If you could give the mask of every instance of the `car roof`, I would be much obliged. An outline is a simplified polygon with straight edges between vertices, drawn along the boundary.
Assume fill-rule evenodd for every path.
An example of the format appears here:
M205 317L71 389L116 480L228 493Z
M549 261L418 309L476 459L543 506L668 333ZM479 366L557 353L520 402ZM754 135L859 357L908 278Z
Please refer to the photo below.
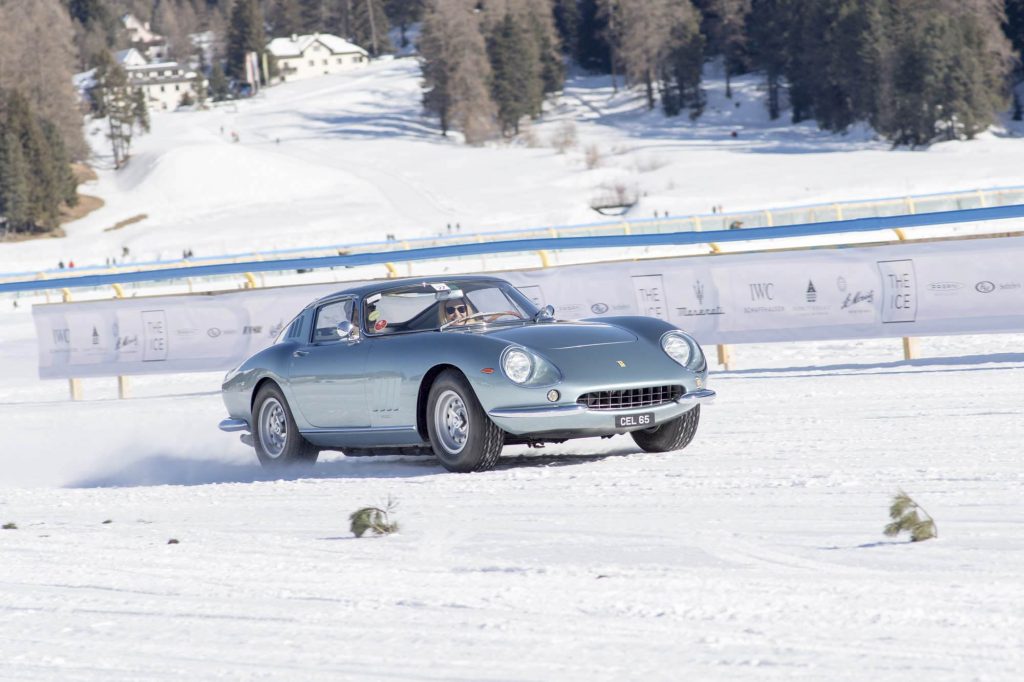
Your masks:
M438 276L382 280L378 280L341 290L319 298L309 304L307 308L315 306L331 299L343 296L351 296L364 297L370 294L418 284L444 283L449 284L473 282L488 282L509 283L505 280L497 277L484 275L458 275L456 276Z

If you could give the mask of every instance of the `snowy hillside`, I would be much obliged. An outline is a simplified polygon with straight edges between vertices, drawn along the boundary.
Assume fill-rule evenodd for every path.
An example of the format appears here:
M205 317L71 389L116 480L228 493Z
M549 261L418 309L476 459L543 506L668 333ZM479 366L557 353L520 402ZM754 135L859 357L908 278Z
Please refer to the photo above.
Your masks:
M1024 184L1024 140L987 134L975 142L938 144L926 151L891 150L861 129L845 136L820 132L812 125L768 121L757 77L736 80L734 100L724 98L724 80L708 74L708 108L697 122L646 111L639 93L612 89L610 77L575 77L523 140L473 149L441 136L420 109L420 74L415 58L377 62L364 71L280 85L251 100L223 104L204 112L157 113L153 118L153 133L136 138L131 165L115 174L104 156L96 158L101 179L82 190L103 197L107 206L67 227L68 238L0 245L0 271L51 268L60 260L99 264L129 248L132 259L174 258L189 248L198 256L300 246L340 244L383 238L389 232L400 238L445 233L448 223L464 232L595 221L589 202L617 184L637 191L641 200L630 215L650 218L655 211L681 215L708 212L717 204L727 211ZM563 155L551 146L568 121L574 121L578 142ZM106 153L103 126L92 122L88 135L98 154ZM121 221L145 215L145 219L115 231L105 231ZM599 163L588 169L587 148Z

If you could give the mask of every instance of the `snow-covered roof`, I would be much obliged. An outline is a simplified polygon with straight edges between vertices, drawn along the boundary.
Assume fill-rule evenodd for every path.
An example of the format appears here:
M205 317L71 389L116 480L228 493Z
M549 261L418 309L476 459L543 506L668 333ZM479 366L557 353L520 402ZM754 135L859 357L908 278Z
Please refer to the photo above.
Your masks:
M334 54L342 54L359 53L363 55L369 55L366 50L340 37L330 34L321 34L315 33L304 35L294 35L287 37L273 39L267 46L268 51L275 57L279 58L298 57L302 56L309 47L318 41Z
M130 67L144 66L148 64L147 59L139 51L134 48L130 48L113 53L114 59L116 63L127 68Z

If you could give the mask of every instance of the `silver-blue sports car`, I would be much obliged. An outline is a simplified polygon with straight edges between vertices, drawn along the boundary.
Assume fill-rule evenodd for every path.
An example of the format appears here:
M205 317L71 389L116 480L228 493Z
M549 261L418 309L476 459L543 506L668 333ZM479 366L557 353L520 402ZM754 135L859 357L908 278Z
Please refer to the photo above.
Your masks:
M550 306L540 309L510 283L494 277L466 276L376 282L345 290L313 302L287 325L273 345L253 355L225 377L222 390L229 417L219 424L224 431L241 431L264 466L315 462L321 449L338 449L349 455L400 453L433 454L450 472L484 471L494 466L505 444L541 445L581 437L607 437L628 432L640 448L651 453L684 449L696 434L701 404L713 400L716 394L706 387L707 365L701 348L691 336L659 319L644 317L607 317L599 320L557 321Z

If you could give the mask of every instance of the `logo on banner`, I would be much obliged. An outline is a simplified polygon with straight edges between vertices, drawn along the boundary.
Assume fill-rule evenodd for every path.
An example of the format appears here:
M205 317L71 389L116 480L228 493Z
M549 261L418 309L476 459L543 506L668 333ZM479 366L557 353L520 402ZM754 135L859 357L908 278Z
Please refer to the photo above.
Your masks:
M841 292L845 292L847 288L847 280L842 276L838 276L836 282L837 289Z
M996 285L990 281L980 281L976 283L975 288L979 293L986 294L992 293L996 289Z
M817 298L817 292L814 286L813 281L809 280L807 289L806 290L806 299L808 303L812 303L816 302Z
M879 261L877 263L882 279L883 288L882 323L899 323L912 322L916 321L917 301L916 282L913 261L909 260Z
M243 335L257 335L261 333L263 328L263 325L255 326L251 326L247 325L243 327Z
M602 303L594 303L590 308L593 313L599 315L608 312L609 308L608 304Z
M166 361L168 352L167 331L166 314L164 310L141 311L143 327L143 362Z
M953 281L943 281L941 282L933 282L928 285L929 290L938 295L949 295L964 288L964 283Z
M874 290L869 290L867 291L857 291L847 295L842 304L841 309L845 310L863 303L874 304Z
M268 332L268 336L271 338L276 338L280 334L284 327L284 323L283 319L277 323L271 326Z
M667 320L668 302L665 295L662 274L633 276L632 281L635 298L639 314L646 316Z
M773 303L775 299L775 282L757 282L755 283L748 283L748 288L750 300L755 303ZM785 306L779 305L761 305L757 306L748 306L744 307L744 313L748 314L767 313L777 313L785 311Z
M92 345L99 345L100 341L100 336L97 327L93 326L91 338L92 342Z
M699 307L695 308L684 306L675 308L678 315L686 317L690 317L716 315L723 315L724 312L720 305L714 305L704 306L705 300L705 287L701 280L697 279L693 285L692 290L697 300Z
M774 283L748 283L751 301L755 302L766 301L764 300L772 301L774 300Z
M222 333L221 329L214 327L212 327L207 330L207 335L211 338L215 338L219 337Z
M61 329L53 329L52 332L53 343L56 345L66 346L70 346L71 342L70 328L63 328Z
M116 342L116 350L128 349L129 348L138 347L139 342L138 339L138 335L130 335L126 336L118 336Z

